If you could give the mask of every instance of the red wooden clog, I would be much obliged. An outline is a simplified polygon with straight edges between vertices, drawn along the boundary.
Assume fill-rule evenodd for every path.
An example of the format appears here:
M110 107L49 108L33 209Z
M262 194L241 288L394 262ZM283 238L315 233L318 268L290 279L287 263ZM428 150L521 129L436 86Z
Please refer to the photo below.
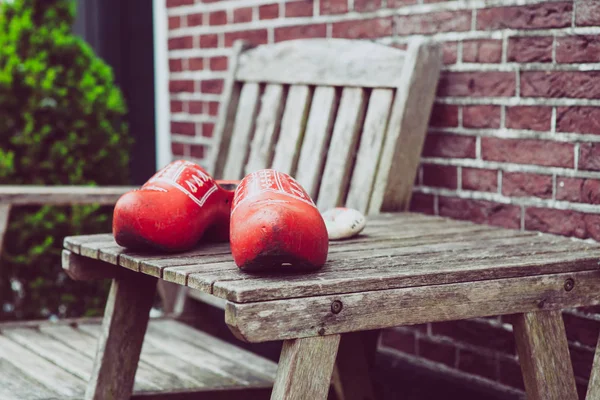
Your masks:
M328 250L328 239L326 227L321 215L306 191L289 175L269 169L265 169L248 174L236 189L232 209L230 225L230 239L232 255L237 266L241 269L247 271L275 270L282 271L301 271L314 270L323 266L327 258Z
M229 236L229 221L235 182L225 180L222 187L200 165L184 160L176 160L160 170L140 188L124 194L116 203L113 216L113 234L117 243L122 246L137 250L154 249L171 252L188 250L196 244L200 239L210 241L227 241Z

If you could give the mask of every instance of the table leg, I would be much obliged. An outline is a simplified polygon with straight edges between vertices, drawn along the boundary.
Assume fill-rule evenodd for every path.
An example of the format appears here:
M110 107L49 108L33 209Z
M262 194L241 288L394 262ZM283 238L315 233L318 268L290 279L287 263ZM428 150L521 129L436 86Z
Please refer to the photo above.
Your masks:
M562 315L560 311L544 311L519 314L515 317L513 324L517 348L527 395L529 400L578 400L576 387Z
M334 384L336 395L338 400L374 400L375 398L369 370L374 360L379 334L379 330L374 331L356 332L342 334L335 367L334 380Z
M99 339L95 362L85 396L86 400L101 400L105 399L122 400L129 399L133 391L134 379L149 318L149 312L153 303L156 290L157 278L140 274L132 274L126 276L113 279L105 310L101 335Z
M340 340L340 335L323 336L289 340L285 341L282 348L276 379L270 400L323 400L327 399L332 374Z

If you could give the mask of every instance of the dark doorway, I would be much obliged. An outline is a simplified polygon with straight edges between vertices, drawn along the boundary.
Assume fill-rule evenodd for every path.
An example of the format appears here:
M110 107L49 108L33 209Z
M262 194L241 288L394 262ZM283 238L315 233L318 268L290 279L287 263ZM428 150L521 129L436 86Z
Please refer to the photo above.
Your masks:
M141 185L156 171L155 136L154 69L153 10L151 0L77 0L78 8L74 31L88 42L96 52L101 57L113 68L116 82L123 92L128 108L128 121L130 133L135 141L130 159L130 176L134 185Z

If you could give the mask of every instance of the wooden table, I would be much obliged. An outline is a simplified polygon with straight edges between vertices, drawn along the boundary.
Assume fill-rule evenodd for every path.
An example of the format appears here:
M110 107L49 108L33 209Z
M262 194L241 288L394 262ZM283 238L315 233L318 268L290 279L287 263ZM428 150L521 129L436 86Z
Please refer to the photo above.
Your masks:
M224 319L239 339L254 342L285 340L272 399L325 399L340 339L340 334L429 322L508 314L514 314L514 330L526 388L529 399L577 399L577 393L560 309L600 303L600 245L580 240L539 233L518 231L411 213L393 213L372 217L363 233L357 238L331 243L327 264L317 273L284 275L243 273L233 264L228 244L203 245L190 252L170 255L134 253L116 245L111 235L78 236L65 238L65 267L77 274L79 264L69 257L95 259L193 288L227 300ZM110 269L96 261L86 260L100 276ZM136 302L116 302L114 307L127 307L134 316ZM108 325L105 347L118 336ZM143 293L143 278L130 289Z

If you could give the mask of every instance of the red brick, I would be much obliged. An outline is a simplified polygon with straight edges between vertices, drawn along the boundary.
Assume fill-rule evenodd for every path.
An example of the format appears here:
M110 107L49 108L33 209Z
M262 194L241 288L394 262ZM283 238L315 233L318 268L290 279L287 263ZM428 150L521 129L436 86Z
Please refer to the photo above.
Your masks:
M442 336L448 337L461 342L465 342L471 345L488 348L502 352L511 354L515 352L515 344L513 332L480 320L471 319L469 320L452 321L432 323L432 334Z
M195 13L193 14L189 14L186 16L187 24L185 24L189 27L203 25L203 14L201 13Z
M188 104L188 112L191 114L202 114L203 112L203 103L200 101L189 101Z
M492 192L496 192L498 188L497 184L498 182L498 174L496 170L481 169L473 168L468 168L462 167L462 188L466 190L470 190Z
M600 204L600 181L591 179L579 178L558 177L557 179L556 196L557 200L562 200L566 201L593 204Z
M336 14L340 14L348 12L348 0L320 0L320 15Z
M563 210L540 208L527 208L525 211L525 229L530 230L539 231L568 236L575 236L581 238L588 237L586 225L583 214L569 210Z
M474 105L472 106L464 106L462 111L463 119L463 126L469 128L478 128L482 129L487 128L500 128L500 123L501 107L492 105Z
M553 37L546 37L526 36L524 37L511 37L509 40L507 54L508 61L525 62L552 62L552 57Z
M203 58L199 57L194 57L196 58L192 58L188 59L188 69L192 71L202 70L204 67L204 62Z
M297 1L285 3L285 17L306 17L313 16L313 5L312 1L308 0L300 0L302 1Z
M469 136L432 133L428 133L426 136L423 152L423 156L428 157L470 158L475 158L476 152L476 138Z
M547 166L565 167L572 168L574 161L574 146L570 143L564 143L531 139L502 139L490 137L481 138L482 158L486 160Z
M408 5L412 5L417 3L417 0L387 0L387 8L399 8Z
M207 137L211 137L213 136L214 124L212 123L203 123L202 126L202 136Z
M579 162L579 168L586 170L591 170L600 171L600 144L592 143L580 143Z
M208 105L209 115L213 116L217 116L218 115L219 107L219 102L208 102Z
M190 156L196 158L200 159L204 158L205 148L205 146L201 145L190 145Z
M170 109L171 113L175 113L182 112L183 110L183 102L181 101L172 101L174 100L170 101Z
M556 61L560 63L575 63L598 62L600 61L600 36L596 35L581 35L579 36L573 36L557 37L556 54Z
M253 18L253 9L250 7L245 7L247 8L242 8L234 10L233 15L233 22L236 23L242 23L251 22Z
M190 80L170 80L169 83L169 93L186 92L194 92L194 81Z
M552 111L552 107L528 106L516 106L512 107L506 107L505 122L507 128L516 129L520 129L540 131L549 131L551 127Z
M430 126L439 127L458 127L458 106L454 105L441 104L437 103L433 106L429 122Z
M199 40L201 49L202 48L216 48L218 45L218 35L216 34L208 34L204 35L201 35Z
M477 10L477 30L495 30L508 28L515 29L526 29L557 28L570 26L573 6L572 1L567 1L563 2L550 2L524 6L499 7Z
M224 56L220 56L218 57L214 57L210 58L210 69L216 71L220 71L227 70L228 66L228 57Z
M421 213L432 215L434 214L434 196L429 194L418 193L414 193L411 197L410 207L409 207L411 211Z
M439 215L446 216L452 218L472 221L477 223L498 226L513 229L519 229L521 212L520 207L512 205L501 204L485 201L439 196Z
M583 217L586 227L588 237L592 238L597 241L600 241L600 215L596 214L584 214Z
M550 97L554 98L561 97L584 98L596 98L600 97L600 71L587 72L573 71L560 71L556 72L538 71L527 71L521 73L521 95L525 97Z
M501 62L502 54L502 40L468 40L463 42L463 62L484 63L497 63Z
M191 36L186 36L182 37L172 38L168 40L168 49L170 50L181 49L188 49L193 47L193 37Z
M398 330L393 328L391 329L385 329L381 331L381 346L387 347L406 353L411 354L415 354L416 350L415 347L416 341L414 333L410 331L406 330Z
M171 121L170 126L171 133L177 134L188 135L192 136L195 135L195 124L190 122L179 122Z
M570 132L594 134L600 134L600 107L582 107L575 106L571 107L557 107L557 118L556 127L559 132Z
M423 336L418 338L418 355L427 359L453 367L455 366L456 358L456 349L452 344L446 341L433 340L425 336Z
M185 154L185 149L186 145L182 143L172 142L171 145L171 151L174 156L184 156Z
M584 0L576 0L575 24L579 26L596 26L600 25L600 3L596 1Z
M237 40L243 39L244 40L251 44L257 45L260 44L266 44L268 40L268 35L266 29L260 29L256 30L242 31L235 32L231 32L225 33L225 46L228 47L230 46Z
M332 24L332 36L338 38L347 38L351 39L368 38L376 38L384 36L390 36L392 33L392 19L391 18L382 18L363 20L337 22Z
M423 170L423 184L426 186L441 187L453 189L457 189L457 168L453 166L434 165L428 164L422 166Z
M216 12L211 12L209 15L209 25L223 25L227 24L227 13L224 11L214 11Z
M516 359L512 359L507 357L500 357L499 362L499 382L509 386L523 390L524 388L524 384L522 375L522 371L519 363Z
M168 17L168 29L170 30L179 28L181 25L181 17L178 16Z
M219 79L211 79L209 80L204 80L201 82L200 89L202 93L206 93L219 94L222 92L223 88L223 80Z
M395 19L396 35L425 34L429 34L433 33L455 31L453 32L470 30L471 24L471 11L442 11L442 12L396 16Z
M381 6L381 0L354 0L354 10L359 12L363 12L374 11L380 8Z
M585 348L571 344L569 346L569 350L573 367L573 371L576 377L580 377L585 379L589 379L592 367L594 354L594 350L589 350Z
M443 63L447 65L450 64L455 64L457 61L457 43L455 42L443 42L442 48L443 54Z
M190 5L194 3L194 0L167 0L166 2L166 6L169 7L174 7L186 5Z
M169 59L169 68L170 72L179 72L183 70L182 59Z
M513 172L512 173L504 172L502 176L502 193L507 196L514 197L529 196L533 196L541 198L551 198L553 189L552 177L545 175L539 175L527 173Z
M510 72L443 72L438 83L437 96L478 97L488 96L493 97L500 97L513 96L515 93L515 74Z
M460 348L459 352L458 361L458 369L476 375L488 378L494 380L498 379L497 372L498 374L497 362L496 358L479 352Z
M305 38L324 38L326 35L326 24L318 24L316 25L304 25L281 27L275 28L274 37L276 42L294 39Z
M563 318L567 334L567 338L571 341L575 341L591 347L596 347L596 346L600 332L600 322L596 319L589 317L574 315L568 312L563 312Z
M259 6L259 18L260 20L271 19L275 19L279 17L279 5L277 4L270 4L266 5L263 5Z

